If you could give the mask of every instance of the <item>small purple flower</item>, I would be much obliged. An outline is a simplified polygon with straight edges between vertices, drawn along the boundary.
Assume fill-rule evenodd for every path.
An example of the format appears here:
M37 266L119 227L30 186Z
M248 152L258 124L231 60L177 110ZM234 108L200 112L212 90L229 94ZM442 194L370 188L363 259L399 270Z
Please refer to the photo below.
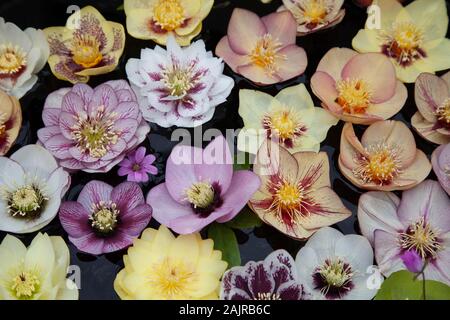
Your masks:
M137 183L131 182L125 182L113 187L101 181L90 181L82 190L77 200L65 202L61 205L59 216L63 227L69 235L69 240L81 251L96 255L120 250L132 244L133 239L139 236L142 231L148 224L152 215L152 209L150 205L146 204L142 191Z
M422 271L423 265L423 260L421 256L414 250L408 250L410 251L405 251L401 256L401 258L404 264L409 271L414 273L418 273Z
M221 287L221 300L301 300L303 298L303 289L297 278L297 272L294 260L286 250L277 250L269 255L264 261L255 262L250 260L245 266L239 267L234 267L225 273Z
M146 147L139 147L138 149L128 155L119 165L120 167L118 171L118 176L127 176L127 180L133 182L146 182L149 180L148 173L155 175L158 173L158 169L152 165L157 158L153 155L146 155Z

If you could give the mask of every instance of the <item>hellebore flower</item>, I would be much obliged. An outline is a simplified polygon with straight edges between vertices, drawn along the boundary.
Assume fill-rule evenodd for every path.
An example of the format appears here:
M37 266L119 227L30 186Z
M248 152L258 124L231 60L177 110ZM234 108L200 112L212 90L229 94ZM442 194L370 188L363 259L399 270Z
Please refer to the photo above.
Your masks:
M143 120L135 94L125 80L114 80L105 83L93 89L85 84L77 84L70 88L62 88L50 94L46 99L42 116L45 126L38 131L39 141L57 158L60 165L69 170L82 170L89 173L106 172L123 160L128 151L132 150L144 140L150 129L147 123Z
M449 144L438 147L433 153L431 162L432 162L433 169L441 185L446 192L450 195L450 144Z
M239 113L244 121L244 127L238 137L238 146L239 150L256 154L260 146L266 138L271 139L278 139L281 144L292 153L300 151L311 151L318 152L320 148L320 144L325 138L330 127L337 124L339 120L323 109L315 107L311 98L303 83L295 86L283 89L274 97L262 92L251 90L240 90L239 97Z
M306 294L309 294L313 300L371 300L376 294L378 290L369 286L369 277L374 277L373 273L368 272L369 267L373 266L373 251L368 240L362 236L356 235L344 235L335 229L328 227L321 229L311 237L302 249L298 253L295 260L298 272L299 283L302 284ZM381 286L382 280L381 274L378 280Z
M146 155L146 151L145 147L140 147L136 150L126 156L126 158L119 163L118 176L127 176L127 180L133 182L146 182L149 180L148 173L155 175L159 172L156 167L152 165L157 158L153 155Z
M126 66L127 75L133 88L137 95L144 118L150 122L154 122L163 127L169 127L174 125L184 127L191 127L198 126L210 120L213 116L216 106L226 101L234 85L232 78L223 75L224 64L221 59L213 57L212 53L206 50L203 40L197 41L188 47L181 49L172 36L167 39L167 50L157 46L153 49L142 49L140 59L129 59Z
M7 234L0 245L0 300L78 300L78 290L75 284L72 280L66 278L67 271L70 261L70 256L68 248L62 237L38 233L27 249L19 239Z
M12 146L17 138L21 127L22 121L22 113L20 104L18 100L14 97L7 94L0 90L0 157L6 154Z
M432 74L426 73L420 74L415 84L415 99L418 110L411 120L412 125L415 129L424 139L437 144L445 144L450 143L450 71L440 78Z
M49 27L44 30L47 37L50 48L50 55L48 62L53 73L58 79L68 81L72 83L84 83L88 82L90 76L104 74L113 71L116 67L123 52L125 44L125 34L123 26L119 23L108 21L92 6L87 6L69 16L65 27Z
M77 200L62 203L59 216L62 225L69 236L69 240L81 251L95 255L117 251L130 246L134 238L138 237L151 220L152 210L150 205L146 204L142 191L137 183L125 182L113 187L101 181L90 181L82 190Z
M166 45L168 38L172 35L180 46L186 46L190 44L191 40L199 34L202 29L202 21L207 17L213 6L214 0L124 0L124 8L126 16L127 31L132 37L145 40L152 40L161 45Z
M258 174L262 181L261 187L253 196L249 203L250 208L266 223L274 227L283 233L293 238L301 240L308 238L319 229L339 222L351 216L351 212L345 207L337 195L331 188L329 173L329 162L326 153L299 152L292 155L284 148L270 141L261 146L253 170Z
M450 60L447 55L450 50L450 39L445 38L448 26L448 18L445 0L417 0L404 7L396 0L376 0L372 3L379 8L379 14L375 17L379 19L380 25L374 25L374 15L369 15L365 28L359 31L352 42L353 48L359 52L381 52L391 59L395 66L398 79L406 83L413 83L422 72L432 73L450 68Z
M45 65L49 56L49 47L45 35L42 30L37 30L33 28L27 28L24 32L14 24L6 21L0 16L0 90L19 99L23 97L34 85L38 80L37 74Z
M301 300L303 297L303 289L300 283L298 283L297 272L295 262L288 252L284 250L277 250L272 253L263 260L258 262L250 261L244 266L233 267L224 274L222 282L220 296L221 300Z
M344 121L359 124L371 124L377 121L390 118L400 111L407 99L407 90L404 84L396 79L395 68L387 57L379 53L359 54L351 49L343 48L332 48L321 60L311 80L311 88L315 95L319 97L322 102L322 106L334 115Z
M265 85L275 84L299 76L305 71L307 64L307 56L303 48L296 46L296 34L297 24L291 13L287 11L273 13L261 18L254 13L244 9L236 8L233 12L228 27L227 35L221 39L216 48L216 55L223 58L233 71L245 77L256 84Z
M28 145L13 153L10 158L0 157L0 230L20 234L33 232L42 228L51 222L58 212L62 198L70 186L70 175L60 167L49 151L38 145Z
M292 13L297 23L297 35L302 36L322 30L336 25L342 21L345 15L345 9L341 9L345 0L283 0L283 5L276 11L282 11L287 10Z
M427 180L414 188L403 192L401 200L394 194L389 192L368 192L360 197L358 209L358 220L362 234L370 241L375 250L375 257L381 272L387 277L393 273L408 268L405 264L403 255L408 251L413 251L420 256L422 265L427 262L424 272L426 279L440 281L450 285L450 199L441 187L438 182Z
M204 150L195 147L178 145L173 149L166 166L166 182L151 189L147 197L147 203L152 205L154 218L160 223L180 234L187 234L199 231L204 227L215 221L223 223L233 219L247 203L252 195L260 187L260 180L257 175L250 171L246 170L233 171L233 162L231 153L227 143L223 136L217 136Z
M368 190L393 191L410 189L426 179L431 170L430 162L424 153L416 147L414 136L405 124L399 121L388 120L376 122L368 127L364 133L360 142L355 133L352 124L346 123L342 131L339 161L339 167L341 172L351 183L360 188Z
M192 234L175 237L165 226L161 225L158 230L150 228L145 230L140 239L134 239L133 246L128 249L128 254L124 256L125 268L118 273L114 282L114 289L121 299L126 300L134 299L143 300L217 300L221 277L226 270L227 264L222 258L222 252L213 249L214 243L212 239L202 240L199 233Z

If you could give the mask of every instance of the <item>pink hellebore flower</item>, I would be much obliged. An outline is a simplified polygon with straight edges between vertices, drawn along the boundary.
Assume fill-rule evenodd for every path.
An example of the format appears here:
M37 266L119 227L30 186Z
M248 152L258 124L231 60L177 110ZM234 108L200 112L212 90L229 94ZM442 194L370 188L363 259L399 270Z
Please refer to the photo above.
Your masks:
M450 195L450 144L449 144L438 147L433 153L431 162L432 162L433 169L441 185L446 192Z
M146 182L149 180L148 173L155 175L159 172L156 167L152 165L157 158L153 155L146 155L146 151L145 147L139 147L137 150L127 155L127 156L119 165L118 176L127 176L127 180L133 182Z

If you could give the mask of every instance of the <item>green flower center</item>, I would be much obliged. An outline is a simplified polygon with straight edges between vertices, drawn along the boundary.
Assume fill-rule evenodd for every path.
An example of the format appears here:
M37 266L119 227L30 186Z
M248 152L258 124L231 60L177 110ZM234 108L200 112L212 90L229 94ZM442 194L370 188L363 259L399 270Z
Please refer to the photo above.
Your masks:
M38 293L41 284L39 278L33 272L23 271L17 275L13 278L12 283L10 287L13 297L14 296L18 299L22 299L27 300L32 298L37 291Z
M45 203L48 199L36 185L28 185L19 188L12 192L7 192L5 198L7 199L8 207L9 214L14 217L21 218L28 218L30 219L38 217L42 211Z
M110 201L106 202L101 201L97 204L92 204L92 213L90 217L91 225L96 231L102 234L108 234L114 231L117 225L117 218L120 212L115 203Z

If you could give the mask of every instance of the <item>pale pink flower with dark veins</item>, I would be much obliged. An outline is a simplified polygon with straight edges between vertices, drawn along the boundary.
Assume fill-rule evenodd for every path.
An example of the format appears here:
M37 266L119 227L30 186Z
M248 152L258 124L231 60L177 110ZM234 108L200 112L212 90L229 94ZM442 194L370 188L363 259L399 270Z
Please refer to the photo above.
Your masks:
M155 175L158 173L158 169L152 165L157 158L153 155L146 155L146 151L145 147L139 147L137 150L127 155L127 156L119 165L118 176L127 176L127 180L133 182L146 182L149 180L148 173Z
M433 153L431 162L432 162L433 169L441 185L450 196L450 144L446 144L448 145L443 145L438 147Z

